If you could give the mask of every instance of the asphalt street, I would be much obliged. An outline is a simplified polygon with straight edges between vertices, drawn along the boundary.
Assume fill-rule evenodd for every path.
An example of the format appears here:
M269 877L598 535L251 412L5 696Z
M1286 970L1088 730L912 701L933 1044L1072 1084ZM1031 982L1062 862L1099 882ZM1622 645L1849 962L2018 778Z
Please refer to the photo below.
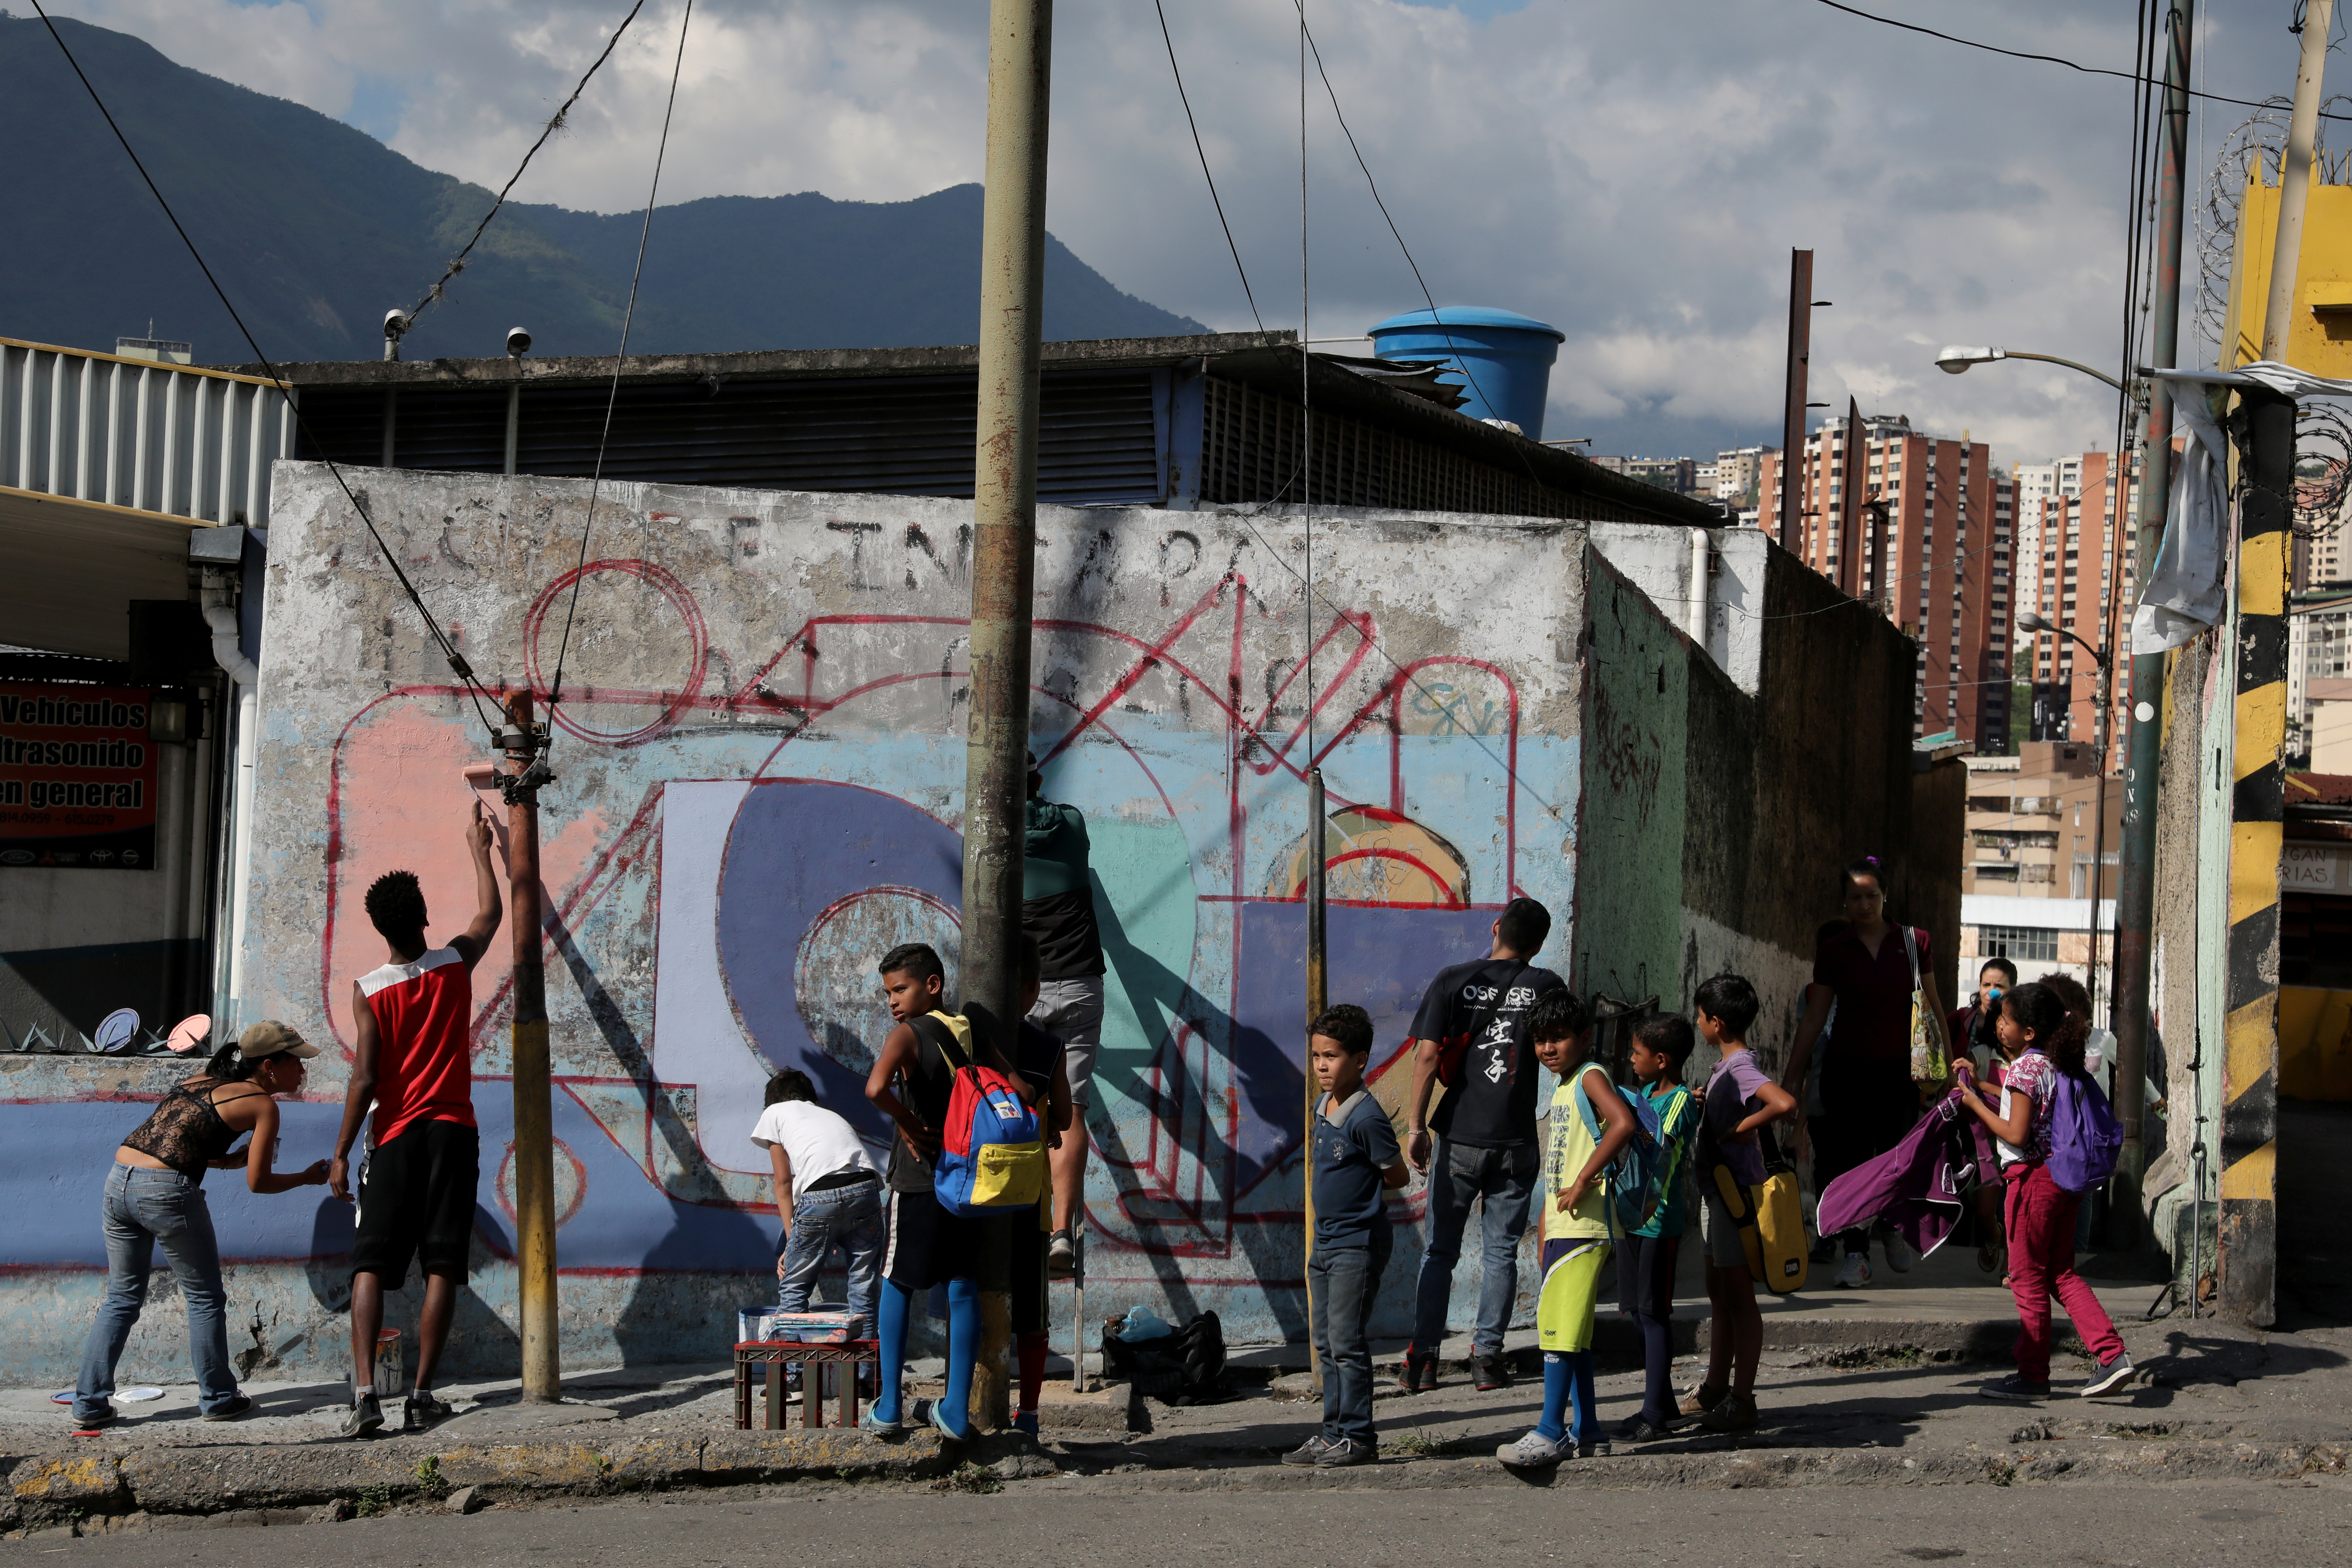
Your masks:
M895 1563L994 1568L1411 1568L1446 1563L1660 1563L1668 1568L1906 1568L1920 1563L2182 1568L2200 1563L2327 1564L2352 1562L2352 1480L2320 1477L2303 1480L2126 1486L1810 1488L1781 1490L1506 1491L1489 1488L1267 1494L1216 1490L1075 1495L1015 1481L992 1496L807 1484L753 1499L734 1493L533 1508L496 1507L472 1516L423 1515L279 1528L204 1528L162 1534L0 1543L0 1563L38 1563L63 1554L72 1567L222 1564L226 1568L425 1568L551 1564L739 1565L775 1560L810 1568Z

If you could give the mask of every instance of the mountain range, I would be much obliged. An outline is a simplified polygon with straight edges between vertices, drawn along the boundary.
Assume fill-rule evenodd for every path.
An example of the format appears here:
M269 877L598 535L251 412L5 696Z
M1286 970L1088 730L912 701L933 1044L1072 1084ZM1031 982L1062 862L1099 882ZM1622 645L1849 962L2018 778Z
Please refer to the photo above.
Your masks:
M385 310L413 306L491 206L493 192L422 167L341 121L179 66L135 37L62 18L56 24L267 358L289 362L378 357ZM816 195L712 197L656 208L630 343L633 353L972 343L977 338L982 187L965 184L898 204L845 202ZM245 363L255 357L41 21L0 15L0 205L15 237L0 248L0 336L108 351L121 335L190 341L197 363ZM510 326L527 326L538 354L610 354L617 344L643 213L604 215L509 201L442 300L422 313L403 348L406 358L496 356ZM1181 334L1208 329L1123 292L1049 236L1044 331L1049 340Z

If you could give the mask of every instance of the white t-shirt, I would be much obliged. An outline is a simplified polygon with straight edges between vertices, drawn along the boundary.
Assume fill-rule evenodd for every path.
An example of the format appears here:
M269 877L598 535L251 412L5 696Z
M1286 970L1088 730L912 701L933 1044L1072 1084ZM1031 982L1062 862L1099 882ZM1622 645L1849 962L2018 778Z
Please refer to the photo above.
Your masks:
M809 1101L783 1101L765 1108L751 1134L751 1141L761 1147L781 1146L786 1153L794 1190L803 1190L819 1179L845 1170L877 1171L856 1131L838 1114Z

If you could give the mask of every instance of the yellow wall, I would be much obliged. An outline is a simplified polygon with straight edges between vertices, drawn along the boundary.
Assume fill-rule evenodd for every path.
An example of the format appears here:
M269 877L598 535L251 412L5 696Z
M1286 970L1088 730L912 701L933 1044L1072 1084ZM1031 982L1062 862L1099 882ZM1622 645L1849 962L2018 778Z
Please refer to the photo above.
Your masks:
M2331 378L2352 377L2352 185L2314 184L2309 187L2294 321L2284 357L2294 367ZM2263 183L2259 164L2250 176L2239 214L2224 342L2229 347L2225 368L2259 360L2276 231L2280 190ZM2313 306L2340 302L2344 309L2318 314Z

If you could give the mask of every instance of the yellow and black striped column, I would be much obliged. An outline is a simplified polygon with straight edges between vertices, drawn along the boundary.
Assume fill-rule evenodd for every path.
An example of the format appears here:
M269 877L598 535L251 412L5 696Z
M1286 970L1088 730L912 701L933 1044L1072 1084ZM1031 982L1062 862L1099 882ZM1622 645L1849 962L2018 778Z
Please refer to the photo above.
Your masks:
M2258 1326L2273 1321L2276 1262L2276 1081L2280 887L2287 659L2286 590L2289 565L2295 408L2294 400L2257 388L2242 399L2247 424L2237 588L2239 611L2223 1090L2220 1189L2220 1296L2224 1314Z

